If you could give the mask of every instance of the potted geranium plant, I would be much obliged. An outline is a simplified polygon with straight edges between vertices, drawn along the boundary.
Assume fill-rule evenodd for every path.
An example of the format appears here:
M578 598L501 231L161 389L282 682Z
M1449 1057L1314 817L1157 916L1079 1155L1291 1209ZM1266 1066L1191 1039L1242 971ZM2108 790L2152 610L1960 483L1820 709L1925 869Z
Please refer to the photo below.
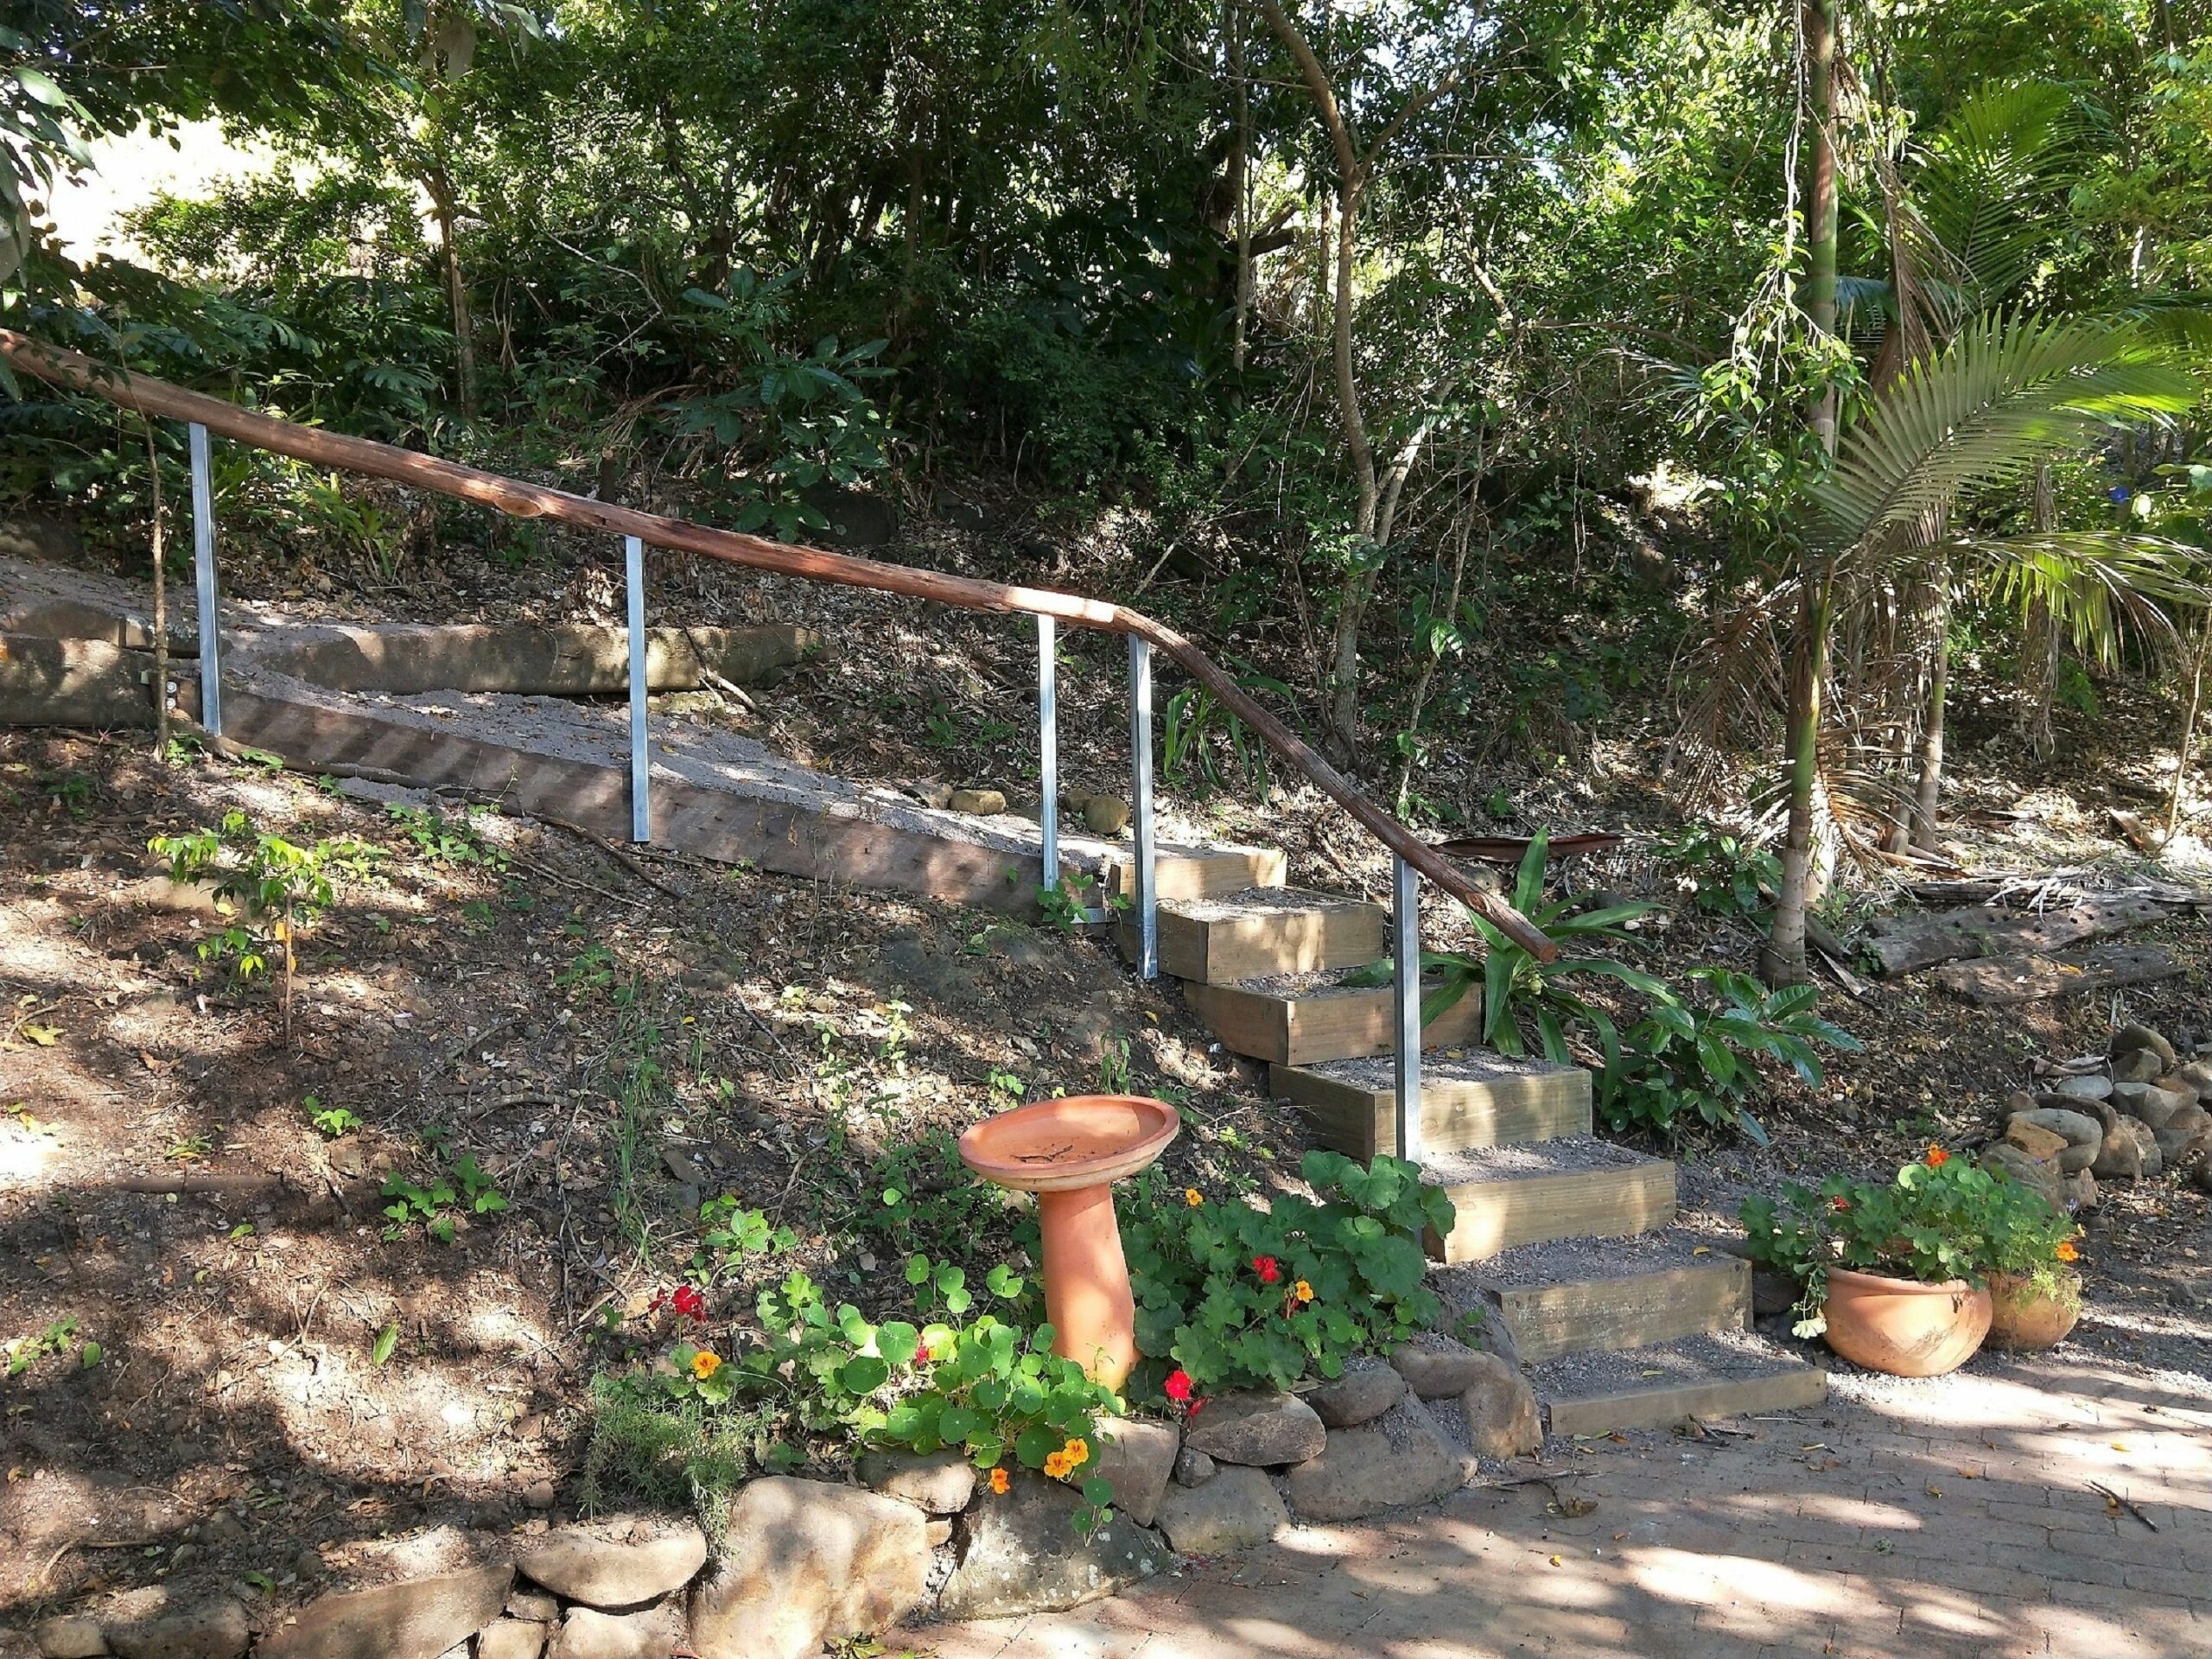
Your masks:
M1986 1345L2003 1351L2048 1348L2064 1339L2081 1316L2082 1276L2074 1264L2080 1259L2075 1240L2082 1231L2071 1215L2057 1208L2040 1193L2008 1180L1991 1229L1991 1271L1989 1281L1993 1315Z
M1867 1368L1901 1376L1929 1376L1955 1370L1979 1349L1991 1325L1992 1301L1986 1281L1993 1268L1993 1243L2018 1192L2008 1179L1931 1146L1923 1160L1904 1166L1888 1185L1836 1176L1815 1188L1785 1183L1779 1201L1754 1197L1740 1211L1752 1261L1792 1274L1803 1287L1795 1330L1802 1336L1822 1335L1838 1354Z

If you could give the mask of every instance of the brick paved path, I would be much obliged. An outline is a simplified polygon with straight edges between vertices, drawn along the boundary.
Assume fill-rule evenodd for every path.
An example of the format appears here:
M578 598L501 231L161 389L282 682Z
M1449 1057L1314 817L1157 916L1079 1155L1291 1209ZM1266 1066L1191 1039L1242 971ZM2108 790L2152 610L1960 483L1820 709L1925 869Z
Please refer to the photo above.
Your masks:
M2005 1364L1982 1358L1971 1372L1918 1383L1882 1382L1860 1403L1834 1395L1821 1409L1741 1424L1758 1438L1701 1441L1646 1434L1569 1458L1560 1492L1594 1500L1595 1510L1570 1519L1556 1511L1544 1486L1465 1491L1440 1505L1345 1527L1300 1529L1270 1547L1192 1568L1068 1613L914 1630L906 1639L947 1659L1214 1659L1259 1654L1293 1659L1478 1659L1531 1653L1578 1659L1774 1659L1807 1654L1847 1659L2003 1659L2036 1654L2077 1659L2203 1659L2212 1655L2212 1389L2201 1380L2072 1363ZM2159 1530L2108 1509L2088 1483L2100 1480L2141 1504Z

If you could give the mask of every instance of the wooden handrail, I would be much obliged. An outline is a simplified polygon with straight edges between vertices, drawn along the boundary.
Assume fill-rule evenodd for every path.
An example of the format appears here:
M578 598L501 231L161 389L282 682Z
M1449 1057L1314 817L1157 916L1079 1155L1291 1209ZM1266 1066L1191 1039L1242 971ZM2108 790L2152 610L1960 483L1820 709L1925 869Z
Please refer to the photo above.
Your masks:
M378 442L284 421L0 328L0 358L25 374L151 416L197 423L226 438L321 466L382 478L488 506L516 518L546 518L807 580L862 588L976 610L1046 615L1076 626L1141 637L1162 651L1387 847L1542 961L1555 960L1558 947L1504 899L1483 889L1389 812L1382 810L1183 635L1141 613L1115 604L1058 592L964 577L781 543L582 497Z

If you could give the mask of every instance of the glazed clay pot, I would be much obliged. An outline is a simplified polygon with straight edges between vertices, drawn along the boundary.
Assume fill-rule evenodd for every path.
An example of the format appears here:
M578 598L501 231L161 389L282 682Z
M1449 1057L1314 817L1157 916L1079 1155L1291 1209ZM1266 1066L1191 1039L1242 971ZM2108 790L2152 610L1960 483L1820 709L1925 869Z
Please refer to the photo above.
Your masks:
M2037 1292L2026 1277L1994 1274L1989 1286L1993 1315L1985 1345L1998 1351L2039 1350L2055 1345L2070 1333L2081 1314L2081 1279L2078 1273L2065 1273L2066 1289L2056 1294Z
M1902 1376L1932 1376L1955 1370L1980 1348L1992 1325L1992 1300L1989 1291L1974 1288L1962 1281L1929 1285L1835 1268L1829 1270L1825 1309L1827 1345L1845 1358L1869 1369Z

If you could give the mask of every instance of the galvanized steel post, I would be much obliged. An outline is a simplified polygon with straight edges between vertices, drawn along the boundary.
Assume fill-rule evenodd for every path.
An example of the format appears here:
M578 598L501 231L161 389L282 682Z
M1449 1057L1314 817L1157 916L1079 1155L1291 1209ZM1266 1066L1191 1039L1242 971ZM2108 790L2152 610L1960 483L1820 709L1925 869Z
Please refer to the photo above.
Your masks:
M629 664L629 713L631 750L631 788L633 840L643 843L652 840L647 696L647 639L645 622L645 578L642 540L635 536L625 538Z
M1393 934L1394 938L1394 1028L1395 1055L1395 1128L1397 1157L1417 1163L1421 1158L1421 992L1418 872L1402 855L1395 859Z
M1041 885L1047 889L1057 887L1060 879L1058 845L1058 793L1057 781L1056 620L1041 614L1036 617L1039 654L1039 735L1041 848Z
M208 431L204 425L193 422L188 428L193 505L196 614L200 680L200 724L216 737L222 734L220 691L219 603L215 557L215 541Z
M1158 951L1153 779L1152 685L1149 641L1133 634L1129 639L1129 674L1133 779L1133 810L1138 943L1137 973L1147 981L1158 976Z

